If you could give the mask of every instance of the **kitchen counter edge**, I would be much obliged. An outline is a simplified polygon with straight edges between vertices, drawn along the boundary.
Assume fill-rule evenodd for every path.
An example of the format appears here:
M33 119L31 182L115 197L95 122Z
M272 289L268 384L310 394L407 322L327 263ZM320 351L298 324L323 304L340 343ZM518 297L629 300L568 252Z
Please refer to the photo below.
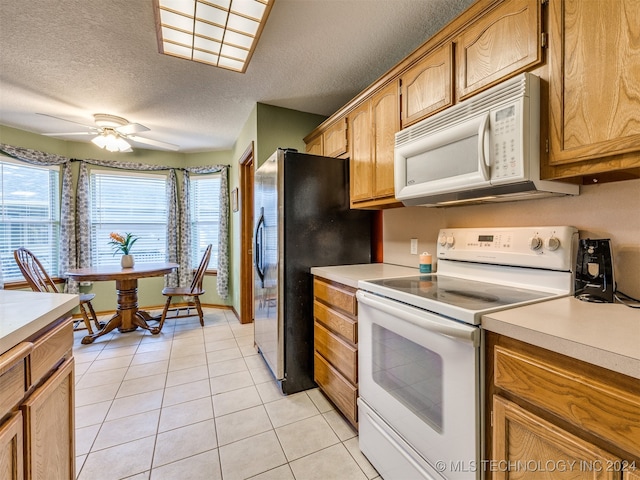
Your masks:
M62 294L4 290L0 289L0 355L28 338L56 320L72 312L79 304L79 296L72 294Z
M358 288L358 281L363 280L367 280L415 275L419 275L419 269L410 267L381 263L372 263L370 264L342 265L336 266L311 267L311 274L355 288Z
M565 297L558 299L487 314L482 317L482 327L486 330L513 338L521 341L635 378L640 379L640 349L637 345L640 341L640 311L620 304L610 304L583 302L573 297Z

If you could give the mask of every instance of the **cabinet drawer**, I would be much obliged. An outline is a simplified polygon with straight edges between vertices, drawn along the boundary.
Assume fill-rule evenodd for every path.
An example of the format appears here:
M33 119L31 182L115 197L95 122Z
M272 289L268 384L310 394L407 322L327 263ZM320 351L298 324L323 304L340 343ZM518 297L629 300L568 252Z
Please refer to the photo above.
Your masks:
M322 324L330 330L342 336L347 340L353 343L357 343L357 321L344 315L337 311L331 309L324 304L314 300L314 316L317 321Z
M357 384L357 349L335 335L318 323L315 323L314 334L314 340L315 350L325 358L353 384Z
M352 385L319 354L315 352L314 379L316 382L353 425L357 425L357 388Z
M574 369L570 366L558 366L547 362L535 356L514 351L500 346L496 346L494 356L494 382L496 386L546 410L587 431L612 442L621 448L636 455L640 455L640 395L630 391L626 391L607 383L592 375ZM608 378L605 370L601 378Z
M34 344L33 351L31 355L31 378L32 384L36 384L58 365L64 360L71 357L73 344L73 326L71 322L65 322L39 338Z
M4 416L21 401L30 385L27 381L27 374L26 359L32 350L33 344L24 341L0 356L0 419Z
M345 285L328 283L316 278L314 280L314 296L318 299L326 303L351 315L357 315L357 301L355 295L356 289L354 289Z

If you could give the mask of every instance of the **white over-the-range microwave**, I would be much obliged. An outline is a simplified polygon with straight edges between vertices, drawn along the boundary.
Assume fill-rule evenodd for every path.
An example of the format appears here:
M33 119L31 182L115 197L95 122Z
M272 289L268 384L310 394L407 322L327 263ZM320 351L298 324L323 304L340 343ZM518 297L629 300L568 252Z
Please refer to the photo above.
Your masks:
M395 140L395 197L406 205L442 206L466 203L509 201L557 195L579 195L579 185L540 179L540 78L532 74L523 73L396 133Z

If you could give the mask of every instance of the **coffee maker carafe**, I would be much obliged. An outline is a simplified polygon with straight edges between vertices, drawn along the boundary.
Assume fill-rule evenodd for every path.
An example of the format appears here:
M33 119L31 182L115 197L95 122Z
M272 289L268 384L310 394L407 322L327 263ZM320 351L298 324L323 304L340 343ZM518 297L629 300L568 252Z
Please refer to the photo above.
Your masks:
M574 294L576 298L585 301L603 303L610 303L614 302L615 283L614 278L611 244L609 239L581 239L579 242L575 275Z

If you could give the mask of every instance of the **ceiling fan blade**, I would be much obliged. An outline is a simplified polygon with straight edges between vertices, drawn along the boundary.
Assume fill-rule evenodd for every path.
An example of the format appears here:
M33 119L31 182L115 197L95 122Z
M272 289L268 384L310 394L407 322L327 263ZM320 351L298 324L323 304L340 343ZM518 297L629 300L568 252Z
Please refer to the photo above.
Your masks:
M116 127L115 130L119 133L125 135L129 135L139 133L150 130L150 129L141 124L135 123L130 123L120 127Z
M134 135L127 135L126 138L138 143L150 145L158 147L169 150L177 151L179 150L179 146L172 144L151 139Z
M44 116L58 120L59 120L72 123L83 126L87 128L91 128L93 129L97 128L95 126L87 125L82 123L67 119L46 114L40 113L36 113L39 115Z
M96 135L100 133L95 131L94 131L91 131L87 132L70 132L48 133L44 133L41 135L48 136L79 136L92 135Z

